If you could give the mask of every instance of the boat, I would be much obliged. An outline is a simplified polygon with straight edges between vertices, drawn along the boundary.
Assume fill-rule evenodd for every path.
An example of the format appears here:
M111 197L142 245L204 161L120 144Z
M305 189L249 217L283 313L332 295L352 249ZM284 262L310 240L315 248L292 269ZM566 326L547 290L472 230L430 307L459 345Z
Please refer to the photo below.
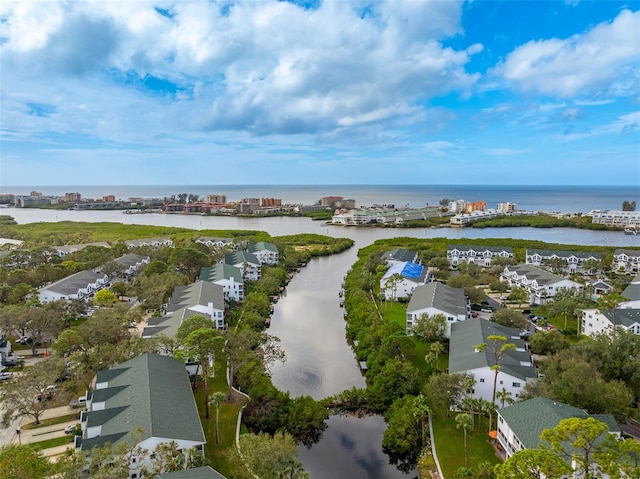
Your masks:
M632 227L629 227L624 229L624 234L629 235L638 235L640 232L639 228L636 226Z

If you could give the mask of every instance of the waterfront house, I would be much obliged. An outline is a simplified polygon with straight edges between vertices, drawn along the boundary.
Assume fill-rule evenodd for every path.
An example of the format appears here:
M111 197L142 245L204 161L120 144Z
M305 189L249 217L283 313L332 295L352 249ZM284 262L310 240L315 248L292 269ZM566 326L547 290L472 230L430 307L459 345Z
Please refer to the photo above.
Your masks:
M247 252L253 254L257 258L261 265L277 265L279 261L279 252L276 246L272 243L264 241L262 241L254 244L250 244L247 248Z
M464 262L471 263L484 267L490 266L493 258L498 257L513 258L513 249L509 247L479 246L455 245L447 245L447 259L452 266L456 266Z
M178 449L185 452L194 450L203 455L206 440L188 376L183 365L172 357L155 354L144 354L106 370L98 371L93 382L94 389L87 399L87 410L81 413L82 435L75 438L76 451L91 454L91 449L110 443L115 445L135 438L134 453L130 456L129 478L139 478L142 468L149 465L149 460L155 449L162 444L174 441Z
M562 270L570 273L574 273L582 270L582 266L585 261L596 261L601 262L602 256L598 253L575 251L554 250L536 249L527 249L526 254L526 264L537 266L544 266L555 261L563 265Z
M173 339L183 321L194 315L201 315L211 320L217 329L224 329L224 321L225 305L223 287L217 284L201 280L189 285L176 287L166 307L166 315L158 317L151 317L143 331L142 337L149 338L160 335L164 335Z
M621 249L617 249L614 251L613 268L615 272L622 272L633 273L635 274L640 272L640 250Z
M598 279L596 280L587 280L586 282L590 291L593 295L600 296L608 294L612 291L613 287L606 281L602 279Z
M449 353L449 373L471 373L475 379L475 384L472 394L473 398L481 398L488 401L492 401L495 375L495 359L493 347L489 336L496 335L506 337L506 343L513 343L517 349L507 349L499 357L498 364L499 368L496 385L497 392L504 389L511 394L512 399L517 399L527 382L537 377L537 373L526 344L519 336L520 332L519 328L508 328L481 318L452 323ZM483 350L476 347L484 342L488 346Z
M576 291L583 291L583 285L532 265L522 264L516 265L507 265L501 274L500 280L508 283L510 287L519 287L525 289L529 294L529 304L545 304L554 297L559 290L564 289L572 289Z
M224 255L223 263L239 268L242 271L244 280L251 280L255 281L261 279L261 264L257 257L253 254L245 251L240 251L236 252L230 253Z
M380 290L384 295L386 300L391 300L404 299L410 296L418 286L426 284L430 279L430 274L426 266L410 262L394 262L385 273L380 282Z
M157 238L150 238L131 240L126 240L125 243L129 249L146 246L155 248L162 247L173 247L173 242L170 238L164 237L159 237Z
M105 274L86 270L71 275L64 278L38 290L38 295L39 299L42 303L46 303L63 299L67 300L78 299L90 299L98 290L110 287L109 277Z
M377 216L377 212L365 209L351 209L349 210L342 209L336 210L332 218L332 224L348 226L359 226L368 225L376 222Z
M421 263L417 252L400 248L398 248L393 250L385 252L382 256L382 258L389 266L393 263L403 263L410 262L418 264Z
M0 372L5 365L11 365L15 364L15 355L13 350L11 341L6 337L0 335Z
M217 264L210 267L203 267L200 271L199 279L223 286L224 300L232 299L240 303L244 298L244 283L242 270L234 266L227 264Z
M451 329L451 325L456 322L465 321L470 315L470 306L468 301L464 294L464 288L453 288L441 283L435 282L415 287L406 311L406 329L407 335L413 335L413 326L417 320L424 315L431 317L436 315L441 314L446 318L447 325L447 329L445 333L446 337L450 337Z
M148 256L140 255L131 253L120 257L114 260L114 263L121 269L123 278L129 279L136 275L139 270L151 262L150 257Z
M494 218L502 214L498 211L494 209L488 209L484 210L476 210L469 213L460 213L455 215L450 218L450 224L455 225L462 226L474 221Z
M543 397L537 397L524 401L518 402L498 410L497 431L497 438L505 452L507 459L519 451L525 449L538 449L541 445L540 437L544 429L553 429L563 420L573 418L585 419L591 417L608 425L610 435L611 434L620 439L621 431L614 418L611 414L597 414L591 415L582 409Z
M593 210L586 216L592 216L592 224L601 224L610 226L625 227L638 227L640 224L640 211L627 211L613 210L607 211Z
M209 247L215 247L220 248L229 247L233 245L233 238L224 238L203 236L197 239L196 242L203 244Z
M94 247L111 248L110 244L106 242L95 242L93 243L77 244L57 246L52 247L53 251L54 249L60 257L64 257L70 254L84 249L88 247Z
M619 308L617 309L609 309L602 311L595 309L588 309L582 310L582 314L581 333L588 336L604 333L611 333L614 329L624 329L640 336L640 308Z

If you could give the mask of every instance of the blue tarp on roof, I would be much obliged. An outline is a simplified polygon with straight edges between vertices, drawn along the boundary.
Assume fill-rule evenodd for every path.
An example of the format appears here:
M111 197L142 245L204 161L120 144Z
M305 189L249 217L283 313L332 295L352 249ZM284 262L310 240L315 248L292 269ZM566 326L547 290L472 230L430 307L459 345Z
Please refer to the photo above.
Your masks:
M413 278L420 278L422 274L423 270L423 266L418 264L407 262L401 273L404 277Z

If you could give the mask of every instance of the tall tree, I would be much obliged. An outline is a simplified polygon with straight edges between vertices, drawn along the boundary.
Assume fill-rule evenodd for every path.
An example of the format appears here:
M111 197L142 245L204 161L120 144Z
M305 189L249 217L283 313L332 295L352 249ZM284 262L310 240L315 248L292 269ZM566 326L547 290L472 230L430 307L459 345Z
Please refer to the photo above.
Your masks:
M501 368L500 363L501 357L507 350L516 350L516 344L507 342L507 337L502 335L488 335L487 337L488 343L484 343L474 346L477 350L482 351L488 350L491 355L494 363L491 365L491 369L494 373L494 377L492 393L492 402L495 406L497 384L499 372ZM492 430L492 415L490 415L490 424L489 429Z
M236 372L242 366L253 360L258 361L263 368L267 369L274 361L285 361L285 355L279 344L279 338L271 335L258 333L250 330L241 329L237 330L229 330L226 335L225 350L227 354L229 370L229 385L227 398L231 399L234 380Z
M608 436L608 425L591 417L586 418L571 418L562 420L554 429L545 429L540 435L544 448L558 455L567 461L574 463L576 472L579 476L588 479L596 477L597 468L594 467L595 459L605 446L606 441L602 441Z
M215 406L216 412L216 444L218 445L220 444L219 425L219 411L220 403L223 402L227 395L219 391L217 391L212 393L209 397L209 403Z
M542 449L525 449L517 452L503 463L495 466L496 479L543 479L564 477L570 473L571 469L568 463L556 454L550 451Z
M184 355L184 359L190 357L197 358L202 369L202 374L205 398L209 398L209 367L215 356L215 351L221 347L223 339L220 333L216 329L207 328L205 329L196 329L188 334L182 343L184 349L178 350L178 356ZM209 401L205 401L205 418L210 419Z
M11 479L41 479L50 475L52 471L52 467L49 461L38 452L32 448L26 445L9 444L0 448L0 477Z
M456 428L463 430L463 436L464 440L463 444L464 448L464 455L465 467L468 467L468 457L467 436L469 431L472 427L472 420L470 415L466 413L458 413L455 418L456 424Z

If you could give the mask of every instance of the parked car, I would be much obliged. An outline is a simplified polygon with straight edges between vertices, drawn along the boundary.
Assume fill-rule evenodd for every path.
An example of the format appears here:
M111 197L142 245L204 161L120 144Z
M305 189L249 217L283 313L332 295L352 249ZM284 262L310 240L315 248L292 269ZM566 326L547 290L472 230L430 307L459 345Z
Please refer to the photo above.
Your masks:
M481 312L488 313L493 313L493 309L491 308L486 308L486 307L481 309Z
M530 331L523 331L518 335L523 339L527 339L533 335L534 333Z
M73 434L77 433L77 431L79 424L72 424L67 426L66 426L64 431L66 435L67 434Z
M13 373L9 372L4 372L0 373L0 380L5 381L3 380L8 380L12 378L13 378Z
M478 317L478 313L476 311L472 311L471 313L471 317L473 318L477 318Z
M86 394L85 396L81 396L77 399L76 400L72 400L69 404L71 408L77 408L84 407L86 403L87 399Z
M25 345L31 342L31 338L27 336L22 336L16 340L17 345L18 344Z

